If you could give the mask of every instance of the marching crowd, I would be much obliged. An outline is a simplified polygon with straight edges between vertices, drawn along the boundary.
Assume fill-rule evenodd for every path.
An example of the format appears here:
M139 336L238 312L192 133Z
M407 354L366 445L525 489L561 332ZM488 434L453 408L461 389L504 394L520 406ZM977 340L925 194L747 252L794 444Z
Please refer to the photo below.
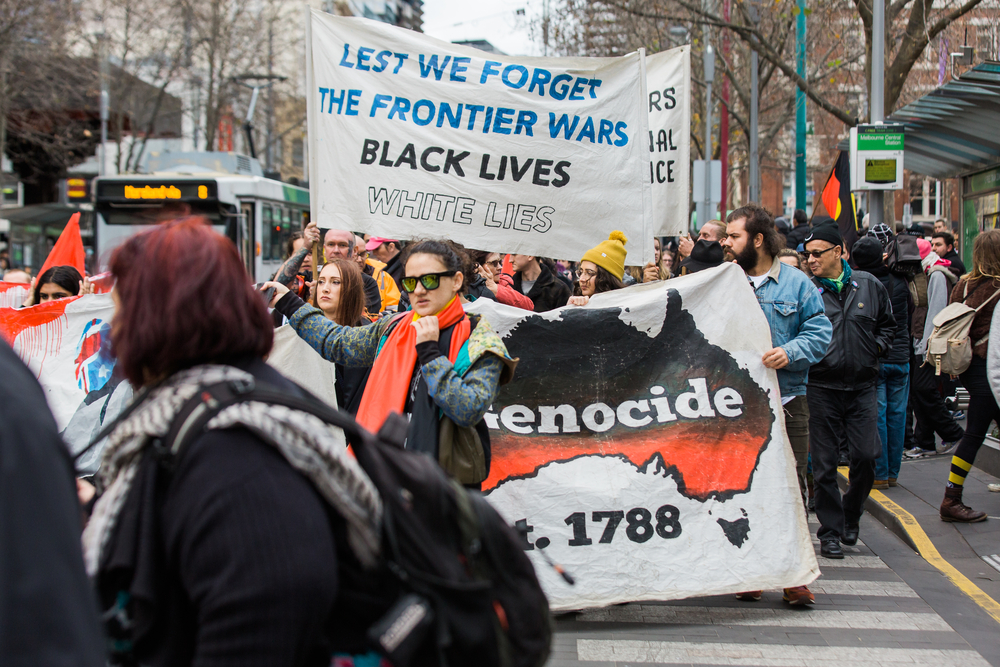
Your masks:
M986 231L975 238L971 272L961 264L950 231L873 227L851 245L833 221L811 225L799 210L791 224L753 203L703 225L697 238L655 239L656 259L642 267L628 264L628 239L617 231L573 262L469 248L447 240L402 241L310 225L289 243L287 259L271 281L251 287L234 246L197 218L173 220L127 240L111 257L116 312L111 335L118 368L139 392L131 407L106 430L102 465L92 482L77 483L84 509L83 560L68 547L77 510L68 507L66 487L73 473L40 389L6 346L0 352L7 382L0 383L4 460L23 438L17 472L5 471L0 525L5 525L0 596L23 606L3 649L15 664L102 664L109 646L113 664L390 665L365 644L365 633L395 600L385 581L366 574L379 552L378 531L386 505L357 461L343 448L332 445L321 423L262 402L218 406L202 396L207 385L266 386L308 402L310 396L264 363L277 327L284 323L336 369L337 404L371 432L390 429L389 413L403 413L406 448L430 456L457 484L477 490L490 471L490 446L483 416L518 365L486 319L464 311L463 304L484 298L533 312L587 305L592 296L635 284L662 281L734 262L743 270L771 329L772 346L761 361L777 373L786 430L795 460L803 505L817 514L822 557L843 558L841 544L856 545L863 506L871 490L897 486L903 456L953 455L940 512L943 521L980 522L987 514L962 504L962 486L992 421L1000 419L988 360L995 299L1000 292L1000 231ZM35 281L24 306L89 292L90 284L71 267L54 267ZM937 348L939 314L964 303L966 360ZM189 438L181 452L170 449L200 400L215 410L207 429ZM957 380L970 394L964 430L945 402ZM30 520L6 499L20 491L38 504ZM813 594L803 585L783 592L790 605L813 603ZM86 610L90 595L84 567L104 613L100 620ZM837 484L837 467L849 466L851 484L844 495ZM36 618L46 619L45 646L34 644ZM740 600L760 600L761 591L745 591ZM10 541L18 524L29 539ZM110 642L97 643L99 622Z

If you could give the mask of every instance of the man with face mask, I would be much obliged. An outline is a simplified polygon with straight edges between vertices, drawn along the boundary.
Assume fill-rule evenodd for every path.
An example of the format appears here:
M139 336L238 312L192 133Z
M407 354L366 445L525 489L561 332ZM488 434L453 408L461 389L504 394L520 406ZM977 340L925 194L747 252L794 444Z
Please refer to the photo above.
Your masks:
M750 203L728 215L727 235L721 240L728 260L735 261L746 273L771 330L772 348L762 356L765 367L776 369L785 417L786 430L795 457L797 474L805 512L806 494L806 472L809 441L809 409L805 395L809 367L825 356L831 337L831 327L818 292L802 271L779 261L778 255L783 243L768 211L756 204ZM784 599L794 606L814 602L813 594L804 586L784 590ZM736 596L742 600L760 600L761 591L747 591Z
M875 461L882 450L877 427L878 412L876 387L881 359L891 348L896 328L888 293L880 281L868 272L853 270L844 259L843 240L836 222L815 226L804 245L814 283L819 290L833 330L831 342L825 357L810 369L807 395L810 414L809 427L817 518L820 523L817 535L821 543L821 556L828 558L843 559L841 544L857 544L860 518L875 477ZM837 481L838 448L845 436L850 454L850 487L842 499Z

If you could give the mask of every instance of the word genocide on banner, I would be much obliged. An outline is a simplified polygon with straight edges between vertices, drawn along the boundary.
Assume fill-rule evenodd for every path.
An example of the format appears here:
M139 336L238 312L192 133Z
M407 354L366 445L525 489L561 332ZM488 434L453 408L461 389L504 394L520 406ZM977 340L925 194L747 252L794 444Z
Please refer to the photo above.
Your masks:
M635 239L651 239L659 228L653 217L649 159L645 57L642 51L617 58L558 58L508 57L459 46L378 22L307 10L307 95L313 216L329 225L393 238L446 237L474 248L556 257L579 257L614 228ZM635 251L635 263L651 261L653 252L651 241Z
M669 281L642 285L595 296L587 306L533 314L481 299L469 308L482 314L501 334L512 356L521 358L514 380L503 388L486 419L492 442L491 474L482 486L492 504L525 535L525 544L555 610L578 609L629 601L669 599L808 584L818 573L785 430L775 371L764 368L760 358L771 346L770 330L741 270L732 264ZM578 585L570 587L536 555L542 549L574 575Z

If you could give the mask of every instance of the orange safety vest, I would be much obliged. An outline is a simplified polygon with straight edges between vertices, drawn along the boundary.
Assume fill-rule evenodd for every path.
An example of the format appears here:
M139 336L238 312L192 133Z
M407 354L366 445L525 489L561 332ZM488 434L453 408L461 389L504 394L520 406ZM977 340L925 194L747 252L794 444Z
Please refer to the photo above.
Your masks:
M370 258L368 258L365 263L373 268L373 277L377 282L382 302L382 313L397 306L400 299L400 290L391 276L384 271L386 264Z

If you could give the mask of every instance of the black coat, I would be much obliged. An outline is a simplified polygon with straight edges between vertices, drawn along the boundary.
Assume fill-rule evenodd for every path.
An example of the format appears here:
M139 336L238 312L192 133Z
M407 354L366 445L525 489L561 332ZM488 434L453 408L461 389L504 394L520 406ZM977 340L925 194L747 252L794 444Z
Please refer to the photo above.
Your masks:
M541 272L530 291L525 293L522 288L522 274L518 271L513 278L513 288L531 299L534 305L533 312L544 312L565 306L572 295L572 290L561 280L544 264L540 264Z
M104 644L91 585L85 573L80 540L81 515L70 458L37 380L4 342L0 341L0 518L0 662L7 667L53 667L67 665L98 667L105 664Z
M964 276L967 271L966 268L957 251L953 249L953 250L945 254L942 258L951 262L951 264L948 268L958 277Z
M789 249L797 250L799 244L804 243L805 238L811 233L811 226L808 224L802 224L789 231L786 237L786 244Z
M137 639L135 651L140 663L157 667L193 665L306 666L330 665L330 649L361 650L330 638L348 627L360 642L364 633L358 629L376 620L383 609L370 610L350 592L368 584L347 545L344 523L302 474L295 470L274 447L265 443L247 429L210 430L191 441L171 475L157 468L138 472L143 484L151 484L159 501L141 505L144 517L153 515L155 523L150 532L133 529L130 535L156 535L156 545L140 539L141 555L135 558L136 580L151 582L142 590L155 592L145 620L137 617L137 626L149 629ZM295 396L302 390L258 359L239 366L254 376ZM115 599L112 575L100 579L98 589L104 607ZM124 518L134 496L143 497L141 486L130 495L118 532L119 540L128 525ZM111 563L120 552L115 544L109 556Z
M487 288L485 279L480 274L476 274L469 281L467 292L470 301L474 301L478 299L483 298L496 301L496 296Z
M909 362L910 352L910 334L909 289L906 280L890 272L884 265L867 270L879 280L886 289L889 295L894 319L896 324L893 342L889 352L882 360L885 364L905 364Z
M897 324L893 318L888 292L879 280L867 272L857 270L852 273L852 280L839 294L825 287L813 276L813 283L820 289L826 313L832 324L832 339L825 357L809 369L808 386L839 390L860 390L874 385L878 379L879 359L889 353Z

